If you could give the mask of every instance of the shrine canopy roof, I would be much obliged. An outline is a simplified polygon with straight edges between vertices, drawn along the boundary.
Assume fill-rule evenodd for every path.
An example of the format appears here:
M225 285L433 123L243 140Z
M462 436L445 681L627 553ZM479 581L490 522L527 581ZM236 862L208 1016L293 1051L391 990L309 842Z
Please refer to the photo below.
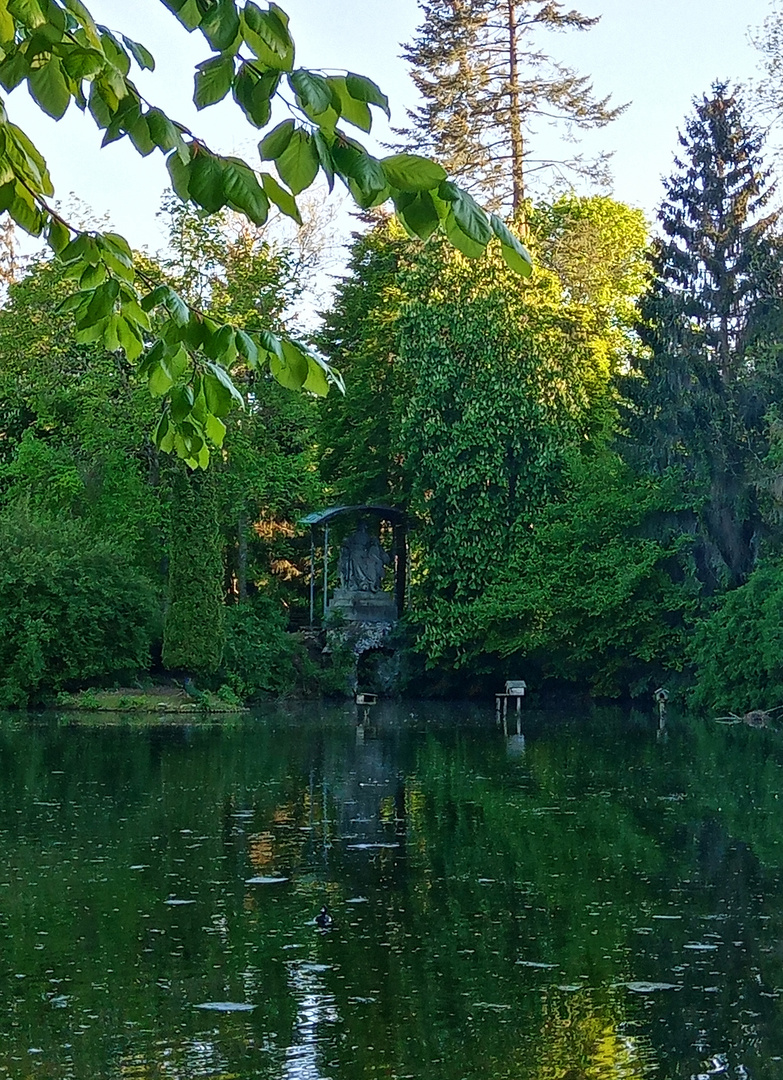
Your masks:
M388 521L394 524L403 524L407 522L407 515L404 511L390 507L375 505L356 505L352 506L345 506L331 507L321 511L311 513L300 519L300 524L312 527L327 525L334 519L342 515L351 514L374 516L382 520Z

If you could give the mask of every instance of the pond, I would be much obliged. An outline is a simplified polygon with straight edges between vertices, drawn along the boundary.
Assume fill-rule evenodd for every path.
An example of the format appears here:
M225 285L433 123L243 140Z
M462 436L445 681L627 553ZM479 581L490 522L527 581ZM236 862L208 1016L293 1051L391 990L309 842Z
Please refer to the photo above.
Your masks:
M662 738L650 717L597 708L568 714L524 712L521 736L501 733L490 706L380 705L359 725L355 706L276 706L239 719L173 721L70 714L0 718L0 1076L57 1080L219 1078L286 1080L358 1080L376 1076L404 1080L630 1080L725 1076L783 1079L783 734L674 716ZM313 919L326 904L335 922L323 931Z

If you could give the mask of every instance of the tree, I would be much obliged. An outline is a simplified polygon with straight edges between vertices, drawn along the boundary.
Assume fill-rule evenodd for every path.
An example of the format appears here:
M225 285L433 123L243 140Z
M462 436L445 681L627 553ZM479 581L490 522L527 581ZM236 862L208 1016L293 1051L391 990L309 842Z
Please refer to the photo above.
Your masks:
M409 510L416 524L411 533L411 619L417 631L417 648L431 665L443 661L451 681L504 662L507 647L531 654L545 639L559 657L541 671L562 676L569 655L582 675L589 664L569 644L569 634L578 623L584 639L606 647L595 665L605 686L637 678L643 654L677 652L664 621L659 638L653 625L657 599L664 610L676 591L661 568L671 551L666 544L645 544L620 523L602 551L608 523L624 522L637 494L627 479L595 464L617 429L617 398L611 382L635 343L631 327L633 303L647 281L644 216L609 200L567 198L533 208L529 220L538 269L534 282L521 284L496 257L472 264L434 238L424 246L408 239L395 221L385 219L354 241L350 276L340 285L318 344L348 378L348 410L339 410L329 398L322 402L318 433L320 466L338 501L385 501ZM547 590L558 599L537 646L520 626L523 596L538 606ZM610 615L619 611L636 654L623 659L611 650ZM558 577L558 562L566 553L583 599L572 604ZM601 599L603 619L586 633L590 600ZM645 623L634 633L635 601L644 597ZM580 520L580 538L569 550L567 528L572 519ZM607 264L589 258L592 249L607 253ZM617 504L611 518L606 509L614 492ZM535 542L546 528L551 544ZM657 505L646 493L639 506ZM602 580L610 566L619 576Z
M412 126L397 131L406 138L405 146L422 148L442 161L451 173L485 196L492 205L521 212L527 193L529 174L561 164L579 168L580 158L564 163L532 157L527 146L534 141L537 121L564 123L569 128L603 128L625 109L609 106L609 98L596 98L590 80L541 51L538 42L541 31L590 30L599 20L565 8L561 0L419 0L425 19L412 42L405 46L404 55L411 65L414 82L425 103L408 113Z
M455 243L479 255L493 236L499 238L502 251L520 273L530 273L529 255L501 221L491 220L469 195L448 181L443 167L417 154L393 154L378 160L344 129L344 124L369 132L372 122L371 107L389 113L387 98L371 80L350 72L339 76L295 67L295 50L286 13L271 0L265 10L250 1L240 9L234 0L162 0L189 32L200 29L212 53L196 69L194 101L202 109L231 95L249 124L264 131L270 124L273 102L291 94L290 117L265 134L259 146L261 161L274 162L279 180L235 157L216 154L193 132L144 98L128 75L134 62L140 69L154 69L154 58L144 46L95 22L81 0L0 0L0 85L9 91L24 81L41 110L59 120L72 102L105 130L104 144L127 136L141 155L163 152L176 195L211 214L229 206L259 226L266 221L271 203L295 220L300 220L296 199L322 172L331 187L338 176L362 208L391 200L415 234L427 235L443 224ZM223 418L243 400L230 375L236 364L269 371L287 387L323 394L339 379L308 346L266 328L254 333L214 321L186 302L171 285L150 280L123 238L113 233L74 229L50 204L54 189L44 157L25 133L0 108L0 205L24 231L44 238L79 283L79 291L66 301L80 342L100 341L110 352L122 351L144 376L164 406L154 436L161 449L174 452L192 467L207 467L211 447L221 447Z
M351 249L348 274L339 284L317 340L318 346L346 378L346 403L332 396L320 402L319 453L321 473L337 500L348 502L377 501L408 507L411 476L400 440L401 427L413 394L414 370L402 353L404 315L419 296L414 281L425 278L423 267L430 265L433 283L442 271L445 283L431 293L446 301L446 282L458 279L457 266L479 292L482 287L502 289L498 265L464 263L430 244L424 247L406 236L398 221L382 216L366 233L356 235ZM529 228L539 266L548 272L539 290L517 289L512 278L507 282L515 319L536 296L556 295L555 308L564 312L561 329L572 315L579 328L577 339L589 336L597 359L594 405L601 401L608 411L604 421L611 428L615 421L615 400L605 394L608 379L622 358L635 351L636 300L647 283L647 231L643 214L605 197L564 196L551 203L536 204L529 213ZM486 342L492 341L492 323L485 328ZM471 301L477 299L471 286L464 288ZM573 351L577 343L569 339L563 349Z
M702 579L712 587L742 583L755 561L762 529L756 485L767 446L765 414L771 399L770 388L778 384L782 325L777 313L783 290L778 213L766 211L775 190L762 161L763 135L746 120L740 98L725 84L719 83L696 106L680 137L681 155L677 158L659 214L663 234L656 244L652 261L654 284L642 304L641 336L650 351L638 363L641 378L624 381L629 398L630 454L658 472L677 466L691 484L702 507L689 525L698 533Z

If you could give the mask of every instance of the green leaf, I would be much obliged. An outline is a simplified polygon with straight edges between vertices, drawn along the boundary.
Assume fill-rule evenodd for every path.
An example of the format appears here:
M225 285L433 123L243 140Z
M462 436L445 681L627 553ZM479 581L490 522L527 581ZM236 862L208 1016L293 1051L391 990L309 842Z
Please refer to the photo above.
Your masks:
M305 69L297 69L288 76L289 84L298 98L301 105L310 116L316 116L325 112L332 106L332 94L328 81L322 76L311 72Z
M294 120L289 119L276 126L259 144L260 159L274 161L286 150L293 136L295 128Z
M167 413L163 413L156 426L153 436L153 440L156 446L160 448L163 441L166 437L169 431L170 425L169 417Z
M225 416L231 411L233 398L231 392L212 373L205 373L203 380L204 392L208 409L211 414L217 417Z
M119 283L115 278L111 278L93 291L93 297L88 306L85 316L80 322L80 329L98 322L109 315L112 311L119 292Z
M303 389L322 397L328 396L329 388L329 382L324 368L320 362L312 355L308 355L308 375L303 385Z
M163 2L176 16L183 25L190 31L194 30L199 26L202 16L197 0L163 0Z
M154 58L147 48L143 45L130 39L123 35L122 40L124 44L142 70L148 70L153 71L155 68L155 62Z
M166 291L166 295L164 303L172 318L178 326L182 327L188 324L190 317L190 310L185 302L173 288L166 286L162 286Z
M169 373L162 364L158 364L151 372L149 376L148 383L150 393L154 396L161 396L167 393L175 383Z
M488 243L492 236L492 230L488 216L471 195L454 185L458 196L450 202L456 222L464 233L472 239L484 246Z
M380 107L389 119L391 118L388 98L373 81L366 77L352 73L348 73L345 78L346 89L353 99Z
M358 143L342 138L337 140L332 148L332 156L336 170L342 176L354 181L355 185L349 185L359 205L366 208L373 204L380 193L387 191L388 186L385 174L379 161L367 153Z
M430 190L439 186L446 177L446 173L442 166L422 156L410 154L397 154L381 159L381 165L388 181L391 186L402 191L417 191Z
M190 192L189 187L190 183L191 167L190 163L184 164L179 154L175 151L167 158L166 163L173 189L182 201L186 202L190 200Z
M181 140L181 135L173 122L160 110L152 107L145 115L149 133L155 145L166 152L175 148Z
M152 152L156 145L151 135L150 130L146 116L139 116L132 121L127 127L128 134L137 150L142 156L146 156Z
M271 115L271 100L277 89L281 76L279 72L271 71L259 74L252 64L245 62L241 66L233 84L233 96L244 112L249 121L258 128L264 128L269 122Z
M283 351L281 341L279 337L266 330L260 330L257 335L259 341L263 349L282 360L283 358Z
M329 84L333 87L339 100L341 116L348 122L366 132L370 132L372 125L372 117L368 105L362 100L358 100L352 96L348 89L346 78L342 76L333 76L328 79Z
M223 189L226 200L231 208L245 214L254 224L261 226L266 222L269 210L269 200L252 170L242 160L230 158L226 160L223 171Z
M261 181L264 191L271 202L275 204L282 213L291 218L299 225L303 224L296 202L293 196L277 182L274 177L267 173L261 173Z
M284 18L280 18L272 4L269 11L262 11L254 2L248 2L244 7L241 18L242 34L246 42L264 66L283 71L289 71L293 69L294 53L293 42L288 31Z
M79 282L79 288L82 290L93 290L103 283L106 279L107 273L105 264L99 263L93 266L88 264L82 273Z
M224 388L228 390L232 398L242 407L244 407L244 399L234 384L228 372L221 365L206 361L205 365L209 372L221 383Z
M195 396L192 386L188 385L178 387L172 392L170 400L170 414L172 419L176 422L180 423L184 420L189 417L195 400Z
M70 241L70 231L62 222L51 217L48 228L48 243L52 250L56 255L60 255Z
M509 229L497 215L492 215L490 220L493 231L501 243L501 253L508 266L513 270L525 277L530 277L533 271L533 260L527 249Z
M309 365L307 356L300 351L295 344L286 339L281 339L282 358L274 354L270 355L270 370L274 378L287 389L300 390L308 378L309 372Z
M23 130L14 124L7 122L3 129L6 135L6 153L12 163L21 165L20 171L28 170L33 180L33 186L46 196L54 195L54 189L50 178L45 160Z
M99 50L64 45L60 50L60 54L65 74L77 83L85 79L92 78L100 73L105 65L105 58Z
M222 52L233 49L240 33L240 20L234 0L219 0L202 16L201 29L214 50Z
M19 51L15 51L0 63L0 84L9 92L27 78L29 73L29 62L25 55Z
M258 366L258 349L255 342L249 334L241 329L235 331L235 344L237 352L245 359L249 367L254 368Z
M58 121L65 113L71 100L71 96L59 59L52 55L49 61L32 70L27 81L31 95L44 112Z
M205 431L207 436L214 445L219 448L222 447L226 432L226 427L217 416L211 414L207 416L205 424Z
M124 351L128 359L133 362L143 353L144 345L140 332L130 323L124 318L120 317L117 321L116 325L118 342Z
M195 86L193 98L195 104L198 109L202 109L223 99L228 93L231 88L234 75L234 59L229 55L211 58L198 65L195 76Z
M302 129L295 129L286 148L275 160L275 166L281 179L295 195L309 187L314 181L319 169L319 157L312 136Z
M227 369L233 364L237 356L237 349L235 339L235 332L232 326L226 324L221 327L205 341L204 346L205 352L213 359L220 362L221 367Z
M190 198L205 209L209 213L216 213L225 205L224 184L224 168L223 161L199 145L190 166L190 172L188 186Z
M427 240L438 228L440 223L440 217L430 192L418 192L414 198L405 201L401 200L395 200L395 206L398 216L413 234L423 240Z
M314 133L314 140L320 164L323 171L327 179L328 187L330 192L334 189L335 168L331 146L327 138L321 130L316 129Z
M450 208L445 220L445 232L451 244L464 255L469 258L477 258L483 255L485 251L485 246L479 243L464 233L456 219L452 208Z
M9 12L29 28L34 29L43 25L46 20L38 0L8 0L7 7Z

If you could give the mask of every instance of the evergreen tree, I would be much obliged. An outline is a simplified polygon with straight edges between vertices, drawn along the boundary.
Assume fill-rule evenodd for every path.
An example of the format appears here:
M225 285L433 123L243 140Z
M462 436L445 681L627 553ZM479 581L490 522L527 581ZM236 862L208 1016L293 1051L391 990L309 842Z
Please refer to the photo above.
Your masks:
M777 212L766 213L775 189L762 162L763 135L746 121L741 102L726 84L718 83L697 105L679 140L681 148L659 214L663 235L657 242L652 259L654 283L642 306L641 334L650 351L640 364L642 380L627 380L634 455L642 454L655 472L679 466L692 483L701 508L689 526L696 530L703 579L712 587L744 581L754 562L761 525L756 489L757 463L766 452L764 416L777 375L780 329L776 313L782 288Z
M397 131L407 140L405 145L435 155L454 176L462 178L494 205L520 210L527 195L527 174L559 164L579 168L579 157L566 162L537 159L527 151L538 120L565 122L570 129L603 127L624 110L610 107L608 98L596 98L590 79L555 60L538 46L541 30L589 30L599 21L573 10L567 11L559 0L419 0L426 19L402 53L412 66L412 78L424 101L421 107L409 111L411 126Z

